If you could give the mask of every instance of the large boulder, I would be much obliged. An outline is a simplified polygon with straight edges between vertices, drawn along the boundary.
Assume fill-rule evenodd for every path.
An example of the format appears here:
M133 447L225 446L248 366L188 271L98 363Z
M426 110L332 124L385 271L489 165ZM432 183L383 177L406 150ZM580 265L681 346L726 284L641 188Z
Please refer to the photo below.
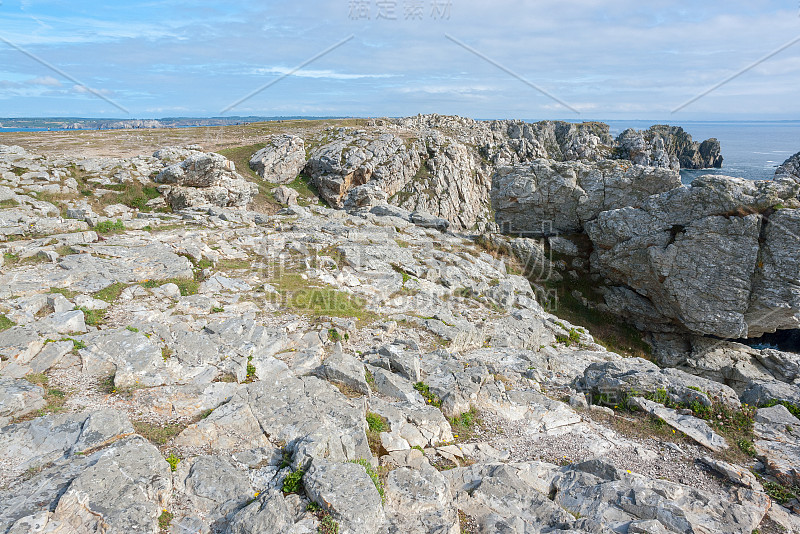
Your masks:
M796 236L800 234L800 212L790 209L774 211L774 207L796 196L800 186L792 181L756 182L729 177L708 175L699 178L691 184L649 198L642 205L603 212L585 226L594 248L591 258L592 269L618 286L606 295L606 302L612 310L647 330L697 333L735 339L756 336L779 329L797 328L800 315L800 259L791 252L796 249Z
M691 136L680 127L664 125L656 125L645 131L639 131L632 129L627 129L619 135L616 141L618 146L617 154L624 159L628 159L637 164L671 168L676 170L680 168L694 169L713 168L722 168L723 158L720 153L720 142L714 138L709 139L700 143L693 141Z
M800 182L800 152L799 152L788 159L775 171L775 179L787 178L792 179L795 181Z
M291 182L300 174L306 163L306 153L303 139L295 135L276 135L269 139L266 147L258 151L250 158L249 166L265 180L269 182L285 184Z
M600 212L631 206L640 206L648 197L680 187L681 183L679 173L668 169L631 165L625 162L605 160L597 163L561 162L540 159L531 164L499 169L493 176L491 198L497 224L507 233L521 233L539 235L581 232L586 222L597 217Z
M156 176L155 181L164 185L158 188L174 210L197 207L211 206L244 208L258 192L257 186L247 181L236 172L234 163L228 160L224 156L213 153L195 153L179 164L170 165Z

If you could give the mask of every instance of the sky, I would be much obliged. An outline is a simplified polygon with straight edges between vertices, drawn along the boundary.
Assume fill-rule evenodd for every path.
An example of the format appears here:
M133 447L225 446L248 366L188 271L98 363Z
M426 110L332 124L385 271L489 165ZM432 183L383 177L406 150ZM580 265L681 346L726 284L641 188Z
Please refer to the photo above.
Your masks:
M800 2L751 0L643 2L639 0L328 0L239 2L235 0L162 1L2 0L0 11L0 117L86 117L149 118L185 116L407 116L422 113L458 114L475 118L569 119L738 120L800 120ZM697 97L737 73L742 74L701 97Z

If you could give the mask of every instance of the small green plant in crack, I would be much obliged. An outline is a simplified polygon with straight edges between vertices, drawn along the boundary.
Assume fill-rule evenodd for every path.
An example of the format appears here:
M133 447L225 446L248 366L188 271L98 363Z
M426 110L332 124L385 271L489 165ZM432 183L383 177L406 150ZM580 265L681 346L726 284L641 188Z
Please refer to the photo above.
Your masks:
M134 333L138 333L139 331L140 330L134 327L129 325L129 326L126 327L126 331L127 330Z
M795 405L787 401L781 401L773 399L762 405L761 407L773 407L777 405L783 405L794 417L800 418L800 406Z
M364 459L360 459L356 460L352 460L348 463L353 463L362 466L372 481L381 498L382 501L385 505L385 494L383 485L377 472L370 462Z
M470 439L475 435L477 430L482 422L477 411L473 406L469 410L456 417L448 418L454 438L458 441L462 442Z
M414 385L414 389L420 393L424 397L428 403L437 408L441 408L441 399L431 391L429 386L423 382L418 382Z
M166 458L167 463L170 465L171 472L175 472L179 463L182 460L173 453L169 453L171 454Z
M213 307L212 309L212 313L221 313L225 311L224 308L220 307Z
M328 330L328 339L333 342L338 342L342 340L342 336L339 333L335 328L332 328Z
M375 390L376 386L376 384L374 376L368 369L365 369L365 380L370 388L371 390Z
M737 445L742 452L747 455L751 457L757 456L757 452L754 445L752 441L746 438L741 438L737 441Z
M327 513L322 516L318 528L318 534L339 534L339 524Z
M304 490L303 482L304 470L298 470L287 474L283 481L282 490L284 494L299 494Z
M559 343L567 346L571 346L575 344L580 344L580 332L574 328L570 328L567 335L557 335L555 340Z
M253 355L248 356L248 361L246 369L246 379L249 381L253 381L256 377L256 369L254 365L252 365Z
M168 532L170 528L174 515L164 508L158 519L159 529L163 532Z

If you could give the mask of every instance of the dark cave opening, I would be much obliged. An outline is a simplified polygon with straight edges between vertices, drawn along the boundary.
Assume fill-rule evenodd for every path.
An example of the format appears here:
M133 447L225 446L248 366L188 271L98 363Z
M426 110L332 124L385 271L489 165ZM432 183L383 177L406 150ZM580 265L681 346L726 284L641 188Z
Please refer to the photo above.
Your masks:
M800 328L793 330L782 330L774 333L766 334L758 338L753 338L737 341L754 348L759 349L769 348L787 352L800 353Z

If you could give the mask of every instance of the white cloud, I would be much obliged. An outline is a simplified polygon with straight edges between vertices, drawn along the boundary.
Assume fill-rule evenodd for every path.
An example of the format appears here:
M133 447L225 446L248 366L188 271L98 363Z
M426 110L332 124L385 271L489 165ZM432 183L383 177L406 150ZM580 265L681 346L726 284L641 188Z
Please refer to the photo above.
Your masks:
M52 87L61 87L62 83L54 77L48 76L44 76L31 79L25 82L26 84L31 85L36 85Z
M329 70L321 70L301 69L293 73L293 68L283 67L271 67L269 68L256 68L251 71L255 74L262 75L266 74L285 75L289 74L294 77L302 78L325 79L343 80L391 78L397 76L392 74L362 74L342 73Z

